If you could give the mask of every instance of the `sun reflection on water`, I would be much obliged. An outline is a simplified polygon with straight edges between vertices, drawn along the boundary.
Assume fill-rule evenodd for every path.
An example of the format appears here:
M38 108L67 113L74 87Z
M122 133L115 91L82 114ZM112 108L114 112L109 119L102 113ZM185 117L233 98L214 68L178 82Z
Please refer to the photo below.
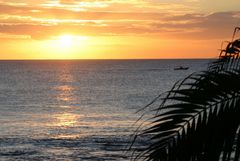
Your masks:
M76 113L75 109L72 104L74 104L76 100L76 98L75 94L76 88L74 85L75 80L73 75L71 71L71 67L67 64L63 64L62 68L59 71L56 76L56 80L57 84L53 87L54 92L55 103L56 103L55 107L57 107L56 110L52 116L51 115L52 121L47 125L49 126L53 129L54 129L52 132L52 136L58 138L70 138L75 137L76 133L72 131L74 126L75 127L79 124L79 120L82 116L80 114Z
M79 116L76 115L72 113L64 112L65 113L56 114L54 117L56 121L54 124L54 126L61 127L71 127L75 126L75 125L77 122Z
M66 102L73 101L74 99L73 93L74 89L72 86L66 85L60 85L62 86L58 86L54 88L56 89L58 93L56 97L56 98L58 101L62 101Z
M65 112L58 113L52 116L52 120L54 121L48 123L48 126L52 129L51 133L51 137L54 138L60 139L63 138L77 138L81 135L80 134L78 130L77 132L75 128L79 126L79 118L80 120L82 116L78 114L72 113L74 112L68 112L66 109ZM69 106L68 109L71 109Z
M74 77L69 66L68 65L64 65L62 70L58 73L57 78L58 85L54 87L54 89L56 92L56 97L55 95L56 100L62 104L70 103L75 100L74 91L75 91L75 87L73 86L74 80L75 82Z

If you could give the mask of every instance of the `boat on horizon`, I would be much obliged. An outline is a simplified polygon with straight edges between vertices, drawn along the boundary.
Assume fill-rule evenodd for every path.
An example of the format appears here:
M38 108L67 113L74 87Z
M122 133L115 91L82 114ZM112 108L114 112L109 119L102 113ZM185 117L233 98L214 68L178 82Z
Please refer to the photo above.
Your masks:
M174 70L188 70L190 68L188 67L178 66L180 67L175 67Z

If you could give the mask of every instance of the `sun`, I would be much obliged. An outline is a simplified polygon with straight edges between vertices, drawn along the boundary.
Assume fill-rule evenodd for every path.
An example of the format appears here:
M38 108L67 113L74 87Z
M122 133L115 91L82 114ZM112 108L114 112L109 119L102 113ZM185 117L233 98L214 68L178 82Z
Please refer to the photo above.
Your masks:
M62 47L66 47L67 48L72 46L74 41L74 39L72 35L62 35L58 37L59 46L60 44L61 46Z
M53 37L50 39L42 41L41 46L42 51L46 51L42 53L45 53L46 57L50 55L54 59L70 59L78 57L83 56L86 54L86 51L89 51L90 41L91 40L90 37L86 36L69 34L60 34L62 35L57 35Z

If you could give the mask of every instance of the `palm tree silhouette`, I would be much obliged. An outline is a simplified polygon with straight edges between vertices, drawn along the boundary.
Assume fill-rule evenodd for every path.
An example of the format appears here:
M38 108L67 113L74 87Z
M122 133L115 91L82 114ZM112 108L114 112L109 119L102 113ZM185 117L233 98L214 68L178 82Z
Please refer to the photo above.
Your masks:
M240 39L235 39L235 35L240 29L240 27L235 28L232 41L228 43L225 49L221 51L219 59L210 64L207 70L199 73L194 73L183 80L176 83L173 87L164 97L159 96L147 106L149 106L161 99L160 105L153 110L157 112L150 120L150 124L145 126L135 134L134 145L139 138L146 138L149 145L139 148L134 148L134 152L133 160L143 159L149 161L230 161L240 161L240 65L239 61L240 43Z

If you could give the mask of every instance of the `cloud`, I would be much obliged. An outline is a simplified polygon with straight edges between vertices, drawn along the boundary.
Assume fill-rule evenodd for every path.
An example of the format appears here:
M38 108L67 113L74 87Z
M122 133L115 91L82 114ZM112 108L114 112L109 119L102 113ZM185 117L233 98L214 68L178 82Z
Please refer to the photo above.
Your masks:
M218 13L213 13L208 15L200 14L188 14L181 16L173 16L165 19L168 23L162 24L164 23L154 23L153 25L157 27L158 28L169 28L176 29L176 31L174 35L183 37L188 38L212 39L213 39L230 37L229 36L230 34L234 28L234 27L238 26L240 21L240 17L237 16L240 12L216 12ZM179 23L182 22L184 23Z
M87 20L99 20L103 19L107 20L116 19L150 19L148 18L154 19L158 19L162 17L167 15L167 13L163 13L145 12L135 12L115 11L84 11L78 12L80 11L74 11L63 9L49 8L31 7L23 6L19 7L6 5L1 5L0 3L0 15L6 15L13 16L11 15L18 16L28 16L34 18L56 19L62 20L63 19Z
M103 1L91 0L70 0L50 1L41 1L41 4L36 4L36 1L27 1L33 5L28 5L20 3L14 3L14 1L10 1L7 3L0 3L0 33L5 34L20 35L28 35L35 39L48 39L54 36L65 33L70 33L82 35L113 35L134 35L159 36L163 38L186 39L213 39L229 37L233 28L239 24L240 20L240 11L217 12L209 14L205 13L188 12L190 8L184 9L185 4L168 4L163 1L159 2L142 0L141 1L133 0L123 4L123 1L117 0L107 0ZM81 8L81 4L86 7L89 3L109 4L104 9L100 7L95 10L89 8L86 10L76 10L73 6ZM46 6L42 4L54 4L58 5L54 7ZM170 7L179 9L179 12L171 11ZM158 6L154 6L154 2L160 5ZM65 6L66 5L70 7L62 7L61 5ZM167 10L170 12L162 12Z

